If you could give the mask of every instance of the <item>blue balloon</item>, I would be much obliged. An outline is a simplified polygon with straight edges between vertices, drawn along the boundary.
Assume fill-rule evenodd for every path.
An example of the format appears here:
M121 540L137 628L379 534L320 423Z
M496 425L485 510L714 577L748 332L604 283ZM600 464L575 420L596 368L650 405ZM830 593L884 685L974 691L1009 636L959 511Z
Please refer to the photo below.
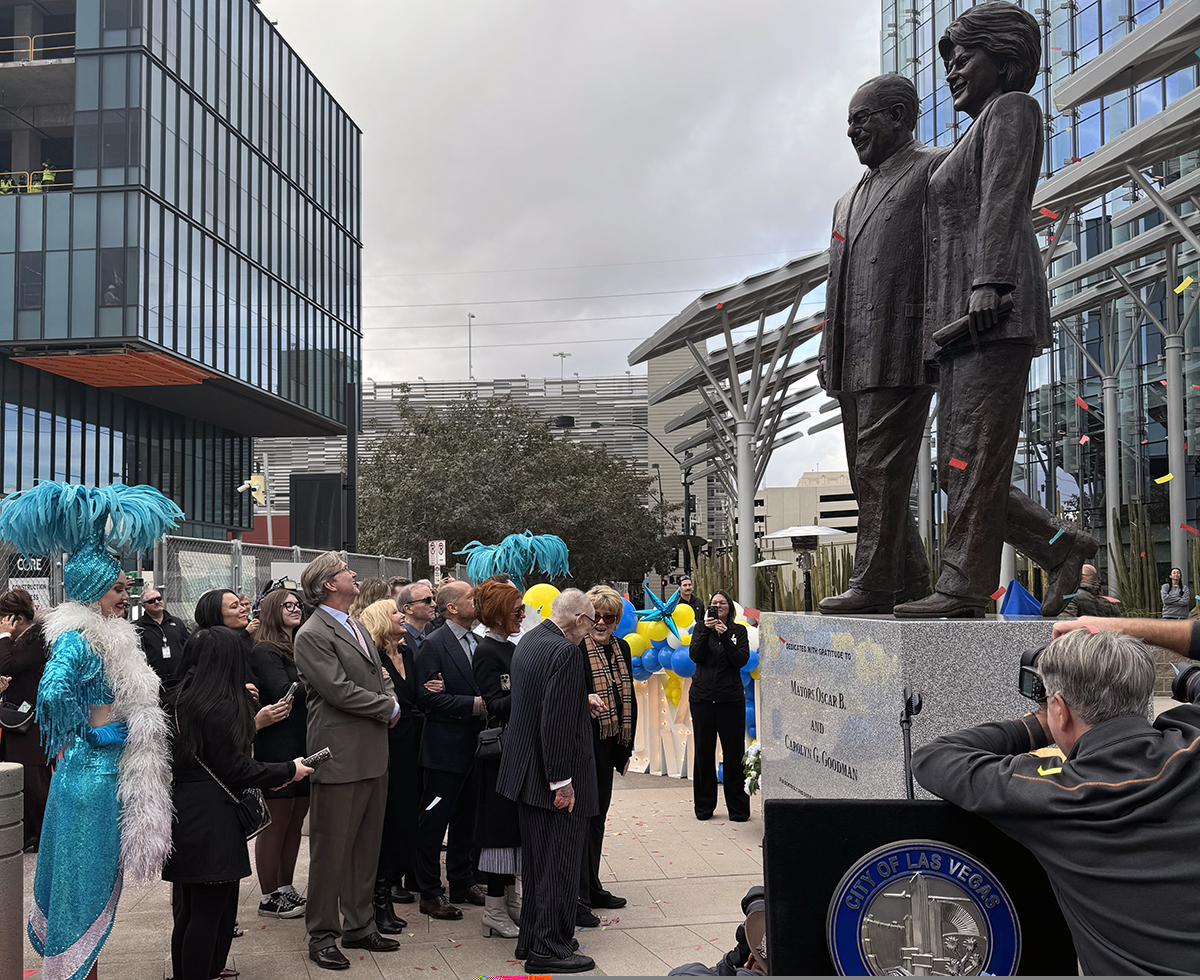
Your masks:
M747 703L745 711L745 719L747 727L752 727L756 724L755 709L753 703Z
M635 607L629 599L622 599L623 610L622 615L615 630L616 635L622 637L636 631L637 621L637 616Z
M750 725L747 730L748 734L751 739L756 739L756 725Z
M754 694L754 680L748 675L742 675L743 679L743 688L746 700L753 700Z
M759 666L759 655L757 651L751 651L749 655L749 659L746 664L740 671L744 674L749 674Z
M660 667L658 652L656 649L652 648L644 652L641 658L643 670L650 674L655 673Z
M690 657L687 648L681 648L672 652L670 669L676 674L682 678L690 677L694 675L696 669L696 665Z
M665 637L664 639L652 641L651 646L657 651L669 650L670 649Z
M718 764L717 771L717 778L719 783L723 783L723 762Z

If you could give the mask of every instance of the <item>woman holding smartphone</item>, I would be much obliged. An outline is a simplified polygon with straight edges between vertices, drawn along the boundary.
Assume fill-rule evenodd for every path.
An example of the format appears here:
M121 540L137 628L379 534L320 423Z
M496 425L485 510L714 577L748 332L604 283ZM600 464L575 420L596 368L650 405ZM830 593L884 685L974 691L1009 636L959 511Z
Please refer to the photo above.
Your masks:
M255 644L250 656L250 680L258 687L260 708L255 715L255 759L266 762L280 762L309 755L306 745L306 701L292 653L292 638L303 617L300 602L293 592L278 590L268 593L260 607ZM281 789L263 791L273 822L254 840L256 865L261 891L258 915L279 918L294 918L304 915L305 900L292 885L301 839L301 830L308 809L310 786L307 780L287 784Z
M733 599L725 591L717 591L711 598L702 622L696 624L689 650L696 669L689 692L689 700L695 744L695 762L693 768L694 808L697 819L706 820L712 817L717 803L716 743L719 736L725 765L724 794L730 821L743 822L750 818L750 803L742 778L741 762L745 749L745 699L740 672L749 660L748 634L744 626L734 622L735 610Z

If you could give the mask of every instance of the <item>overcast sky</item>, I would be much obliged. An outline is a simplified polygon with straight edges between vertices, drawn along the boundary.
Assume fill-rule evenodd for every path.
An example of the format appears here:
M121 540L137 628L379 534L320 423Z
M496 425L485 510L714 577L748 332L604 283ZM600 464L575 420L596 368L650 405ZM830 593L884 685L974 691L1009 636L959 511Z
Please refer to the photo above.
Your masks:
M467 313L474 313L474 377L558 377L562 351L567 374L612 375L626 372L628 352L700 293L827 245L833 203L861 174L845 134L846 105L856 85L879 72L879 0L402 0L262 0L262 8L363 130L364 375L379 381L464 378L467 373ZM840 428L783 447L767 472L767 485L792 484L805 470L845 468Z

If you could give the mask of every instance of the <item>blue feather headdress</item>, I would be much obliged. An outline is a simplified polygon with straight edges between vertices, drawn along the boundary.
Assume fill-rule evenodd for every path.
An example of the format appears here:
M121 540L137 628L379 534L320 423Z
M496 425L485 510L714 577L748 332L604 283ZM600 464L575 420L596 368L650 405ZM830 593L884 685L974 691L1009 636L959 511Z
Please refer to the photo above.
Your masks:
M82 603L92 602L104 595L120 575L120 563L109 550L148 551L161 535L178 524L184 513L155 487L116 484L99 488L49 481L7 496L0 505L0 537L11 542L27 557L66 552L71 556L64 565L64 584L68 597Z
M473 581L478 582L500 573L508 574L519 588L524 590L523 577L538 569L550 578L570 576L568 550L564 541L556 535L534 535L528 530L522 534L510 534L499 545L484 545L478 541L472 541L456 554L467 556L467 572Z

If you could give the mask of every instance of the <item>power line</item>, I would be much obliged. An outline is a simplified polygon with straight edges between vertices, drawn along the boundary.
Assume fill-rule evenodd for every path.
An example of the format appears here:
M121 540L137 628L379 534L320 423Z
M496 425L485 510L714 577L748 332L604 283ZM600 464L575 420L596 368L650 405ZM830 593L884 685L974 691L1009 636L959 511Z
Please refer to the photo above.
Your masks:
M638 297L686 293L699 294L710 291L711 287L641 292L606 294L585 296L498 300L491 301L477 300L442 303L425 303L365 305L361 309L425 308L515 304L549 302L560 302L584 300L595 300L613 298Z
M643 260L631 262L605 263L548 267L537 267L506 269L402 273L382 274L366 274L360 277L364 279L413 277L421 276L428 277L464 275L502 274L549 271L565 271L598 268L612 268L649 265L672 264L692 262L711 261L734 258L789 254L797 254L803 251L799 249L779 249L773 251L731 254L727 255L663 260Z
M503 321L475 324L474 328L517 325L536 325L581 322L590 322L647 318L666 318L674 316L675 312L663 313L595 317L567 317L541 320ZM384 330L446 329L455 327L462 328L463 324L456 323L452 324L429 324L402 326L396 325L369 326L365 329L371 331Z
M385 351L423 351L446 350L460 350L466 345L456 345L428 346L414 347L410 346L392 347L363 347L363 354ZM483 345L479 344L473 345L477 348L499 348L545 346L555 346L563 344L562 338L554 341L522 343L507 343ZM638 336L568 341L570 345L585 344L634 342L645 340L645 336Z

